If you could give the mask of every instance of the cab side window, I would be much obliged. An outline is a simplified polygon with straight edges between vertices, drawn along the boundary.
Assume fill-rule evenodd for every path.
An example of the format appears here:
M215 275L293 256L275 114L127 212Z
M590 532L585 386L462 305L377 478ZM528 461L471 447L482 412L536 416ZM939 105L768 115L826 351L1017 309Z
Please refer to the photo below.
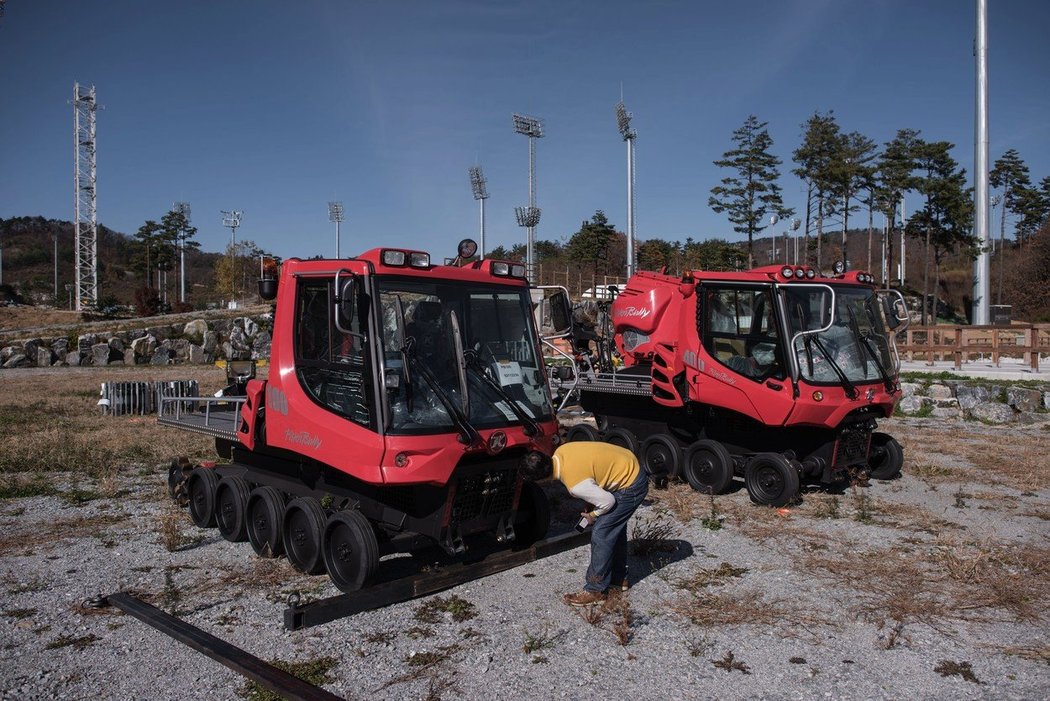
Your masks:
M700 317L701 326L700 333L705 349L713 358L733 371L759 382L770 378L785 379L785 374L781 356L778 329L773 311L771 296L768 290L736 287L712 287L704 286Z
M334 322L333 279L300 280L297 299L295 348L297 377L302 387L314 401L329 410L364 426L373 426L370 396L369 366L362 336L340 332ZM352 331L357 332L364 327L363 314L358 314Z

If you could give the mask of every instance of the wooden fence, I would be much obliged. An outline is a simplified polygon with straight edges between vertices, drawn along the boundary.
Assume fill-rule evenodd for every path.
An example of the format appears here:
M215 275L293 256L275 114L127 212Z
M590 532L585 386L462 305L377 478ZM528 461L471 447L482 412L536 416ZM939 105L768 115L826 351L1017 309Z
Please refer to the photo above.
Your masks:
M1050 355L1050 323L1027 325L997 326L922 326L908 328L902 343L898 342L898 349L904 358L910 361L918 358L930 361L952 358L956 369L961 369L962 363L967 362L975 355L990 355L992 361L998 367L1002 357L1020 357L1034 371L1039 371L1040 353Z

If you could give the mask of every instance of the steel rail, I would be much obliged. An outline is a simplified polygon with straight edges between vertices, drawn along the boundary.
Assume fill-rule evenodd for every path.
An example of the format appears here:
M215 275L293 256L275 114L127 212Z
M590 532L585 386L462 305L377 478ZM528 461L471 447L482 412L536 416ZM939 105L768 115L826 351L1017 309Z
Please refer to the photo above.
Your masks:
M116 607L180 642L198 651L277 694L292 701L342 701L341 697L296 677L228 643L125 592L118 592L105 597L103 603Z
M326 598L300 605L295 594L289 600L289 606L283 614L286 630L297 630L318 625L365 611L372 610L437 592L500 572L586 544L590 539L590 532L570 532L539 541L524 550L495 553L475 562L455 563L438 571L414 575L385 583L380 583L358 592Z

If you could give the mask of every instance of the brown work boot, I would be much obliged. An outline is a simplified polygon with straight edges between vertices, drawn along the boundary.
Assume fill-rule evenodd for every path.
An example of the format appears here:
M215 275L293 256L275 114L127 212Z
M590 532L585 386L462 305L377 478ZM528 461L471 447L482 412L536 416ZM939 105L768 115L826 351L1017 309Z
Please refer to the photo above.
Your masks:
M630 588L630 584L628 578L624 577L622 581L618 583L613 582L613 587L617 587L626 593Z
M607 597L605 593L589 591L585 590L577 593L564 595L563 599L566 604L575 607L582 607L605 602Z

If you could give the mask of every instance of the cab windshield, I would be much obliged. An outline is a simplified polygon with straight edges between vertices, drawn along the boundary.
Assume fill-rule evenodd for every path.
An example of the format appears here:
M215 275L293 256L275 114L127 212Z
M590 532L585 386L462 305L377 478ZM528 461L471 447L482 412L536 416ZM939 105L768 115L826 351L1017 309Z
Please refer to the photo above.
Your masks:
M528 289L400 278L384 278L377 281L383 333L382 350L385 366L384 384L390 409L390 432L403 434L454 431L456 414L476 429L494 428L523 423L518 414L537 421L549 420L554 414L537 354ZM458 321L461 347L467 359L465 368L458 355L453 319ZM463 396L464 382L468 394L465 402Z
M891 351L891 335L876 291L866 287L836 285L834 319L830 327L818 333L796 336L803 331L812 331L826 327L831 313L830 302L831 296L824 286L785 286L780 287L784 299L788 325L793 341L793 349L799 365L801 379L816 384L860 384L886 380L896 369L895 349Z

